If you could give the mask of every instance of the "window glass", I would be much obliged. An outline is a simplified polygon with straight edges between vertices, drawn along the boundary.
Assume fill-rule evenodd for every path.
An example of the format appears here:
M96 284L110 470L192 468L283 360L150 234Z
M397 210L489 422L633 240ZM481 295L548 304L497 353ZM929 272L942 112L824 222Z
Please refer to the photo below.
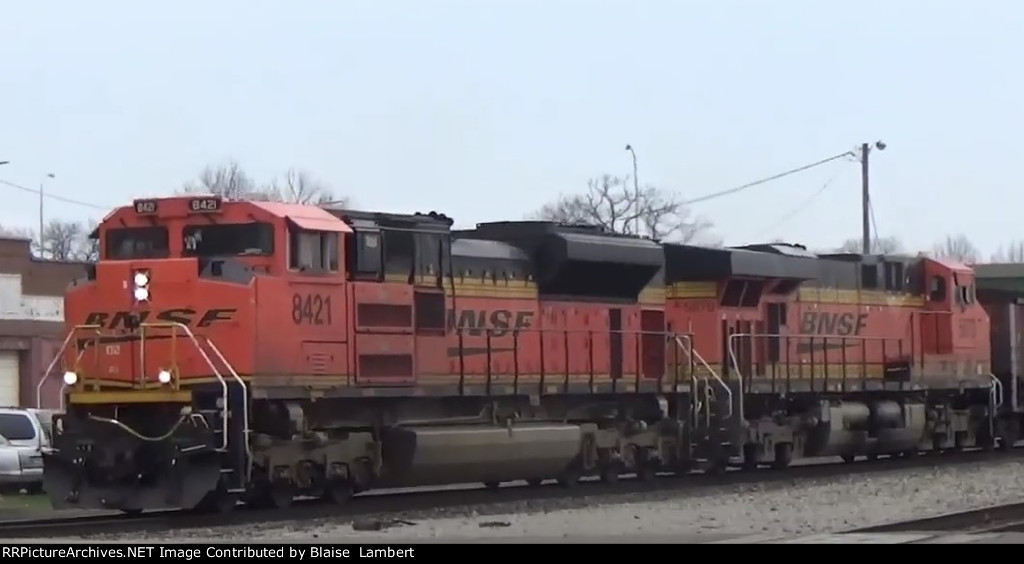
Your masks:
M11 441L33 440L36 436L35 429L27 415L16 413L9 413L5 414L0 414L0 435Z
M107 260L156 259L169 257L168 230L164 227L154 226L152 227L142 227L110 229L106 231L106 239L105 252Z
M186 226L183 231L183 255L204 257L217 256L269 256L273 254L273 225L256 222L240 224L211 224Z
M338 271L339 244L338 233L332 232L309 231L297 229L291 229L289 237L289 267L296 270L309 271Z

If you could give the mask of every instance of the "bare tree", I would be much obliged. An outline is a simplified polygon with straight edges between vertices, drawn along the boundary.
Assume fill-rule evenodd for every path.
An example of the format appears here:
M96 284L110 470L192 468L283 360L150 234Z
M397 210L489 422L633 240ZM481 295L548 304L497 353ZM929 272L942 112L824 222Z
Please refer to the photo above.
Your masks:
M336 198L326 184L317 180L308 172L291 168L279 179L264 184L258 182L246 173L236 161L230 160L220 165L210 165L203 169L196 179L185 183L180 193L191 194L211 194L231 199L241 199L285 202L316 205L334 204L349 205L350 201L348 197Z
M78 260L77 256L88 233L84 233L85 226L80 223L55 219L45 225L42 238L42 256L51 260L64 261Z
M336 198L326 184L315 179L306 171L297 170L293 168L288 170L280 181L273 181L268 189L270 199L278 200L293 203L319 205L324 205L329 203L343 206L347 206L349 202L348 198Z
M76 256L76 260L87 262L97 262L99 259L99 250L100 252L99 240L90 238L90 235L98 228L98 221L90 219L85 225L81 236L78 243L79 247Z
M963 234L958 234L954 235L947 235L945 239L941 242L936 244L933 249L933 255L937 258L944 258L966 264L973 264L977 262L980 256L980 253L976 246Z
M1024 263L1024 240L1016 240L1010 242L1006 248L1000 247L998 251L991 258L992 262L1003 263Z
M900 241L895 237L882 237L871 240L870 250L871 254L894 254L902 252L903 247ZM842 245L836 249L836 252L843 253L860 253L862 250L862 238L851 238L844 241Z
M640 234L661 240L669 240L686 243L691 242L708 231L713 224L702 218L690 219L689 211L677 197L650 186L643 187L638 196L631 187L630 179L606 175L589 180L586 193L559 197L556 201L545 205L533 215L537 218L552 221L598 225L612 232L626 234L637 234L636 221L640 223Z
M36 258L55 261L94 262L98 259L99 249L98 241L89 239L89 234L96 228L97 222L93 220L83 223L56 219L50 221L44 228L41 244L35 232L29 229L0 227L0 237L6 238L29 239L31 252Z
M202 170L196 179L185 183L183 187L184 194L211 194L231 199L245 199L250 198L259 191L255 182L241 167L236 161L230 160L220 165L209 165Z

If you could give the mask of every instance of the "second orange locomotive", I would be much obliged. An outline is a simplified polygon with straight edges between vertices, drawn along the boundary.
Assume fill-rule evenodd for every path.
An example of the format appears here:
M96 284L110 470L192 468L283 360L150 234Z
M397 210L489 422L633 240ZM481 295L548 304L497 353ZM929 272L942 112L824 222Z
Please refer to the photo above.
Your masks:
M545 222L497 222L458 232L442 214L402 215L194 196L141 201L114 211L98 227L102 259L66 296L67 341L63 356L68 411L55 420L54 450L45 456L45 486L56 507L114 507L130 512L159 507L229 508L239 500L281 507L308 493L339 501L368 488L452 483L558 480L569 486L588 474L613 482L620 474L723 468L730 463L787 465L796 456L892 454L996 442L1001 387L989 370L988 319L974 298L971 270L923 258L815 256L798 247L779 245L724 249L677 245Z

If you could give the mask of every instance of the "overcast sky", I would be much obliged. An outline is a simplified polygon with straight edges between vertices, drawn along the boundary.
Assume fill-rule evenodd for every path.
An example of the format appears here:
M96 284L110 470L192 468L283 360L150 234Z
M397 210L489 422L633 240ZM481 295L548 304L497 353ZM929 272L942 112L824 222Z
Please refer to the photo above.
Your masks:
M238 0L154 2L5 1L0 20L0 158L0 179L31 187L52 171L46 192L96 205L101 209L47 200L46 217L97 218L138 196L170 193L207 164L234 157L254 176L265 180L293 166L304 168L354 199L358 207L392 211L442 211L464 225L486 220L519 219L559 193L583 190L589 176L632 172L626 142L638 150L640 179L689 198L742 184L883 138L889 148L872 155L875 215L881 236L898 236L910 247L926 247L948 232L964 232L988 254L1001 243L1024 235L1021 159L1024 152L1020 58L1024 48L1024 3L929 0L838 2L821 1L553 0L264 1ZM780 238L822 249L859 234L859 166L841 160L801 175L693 206L730 245ZM0 225L32 227L37 220L38 199L1 183Z

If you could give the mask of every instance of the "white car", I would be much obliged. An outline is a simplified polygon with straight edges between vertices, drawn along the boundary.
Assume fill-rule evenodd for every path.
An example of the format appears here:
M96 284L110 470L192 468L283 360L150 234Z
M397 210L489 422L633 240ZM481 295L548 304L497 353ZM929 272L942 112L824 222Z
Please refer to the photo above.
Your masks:
M40 493L43 488L43 466L42 449L51 445L52 431L52 417L55 411L49 410L18 408L0 408L0 489L25 489L30 493Z

